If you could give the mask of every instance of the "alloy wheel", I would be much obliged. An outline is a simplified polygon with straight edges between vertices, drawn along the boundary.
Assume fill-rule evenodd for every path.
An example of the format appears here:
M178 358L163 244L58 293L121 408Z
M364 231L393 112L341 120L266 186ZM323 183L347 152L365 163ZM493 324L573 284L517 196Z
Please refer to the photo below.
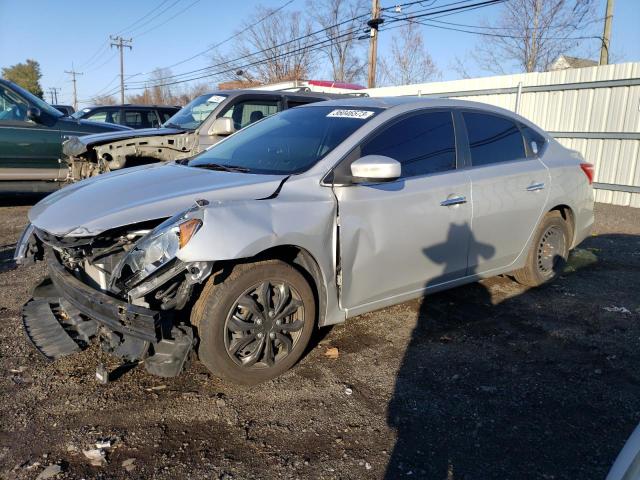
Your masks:
M275 280L266 280L249 288L236 299L226 319L224 330L226 351L235 363L246 368L269 368L280 362L290 354L299 340L305 322L304 305L298 292L287 282Z

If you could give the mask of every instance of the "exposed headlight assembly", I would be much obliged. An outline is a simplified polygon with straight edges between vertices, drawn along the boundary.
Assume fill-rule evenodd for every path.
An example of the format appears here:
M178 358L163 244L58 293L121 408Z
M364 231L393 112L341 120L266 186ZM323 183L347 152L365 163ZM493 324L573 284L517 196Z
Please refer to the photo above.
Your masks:
M168 219L140 239L135 245L125 256L114 269L110 282L109 289L117 293L124 290L128 290L139 284L153 274L173 266L180 269L185 267L176 264L176 255L181 248L185 247L202 226L202 211L199 204Z

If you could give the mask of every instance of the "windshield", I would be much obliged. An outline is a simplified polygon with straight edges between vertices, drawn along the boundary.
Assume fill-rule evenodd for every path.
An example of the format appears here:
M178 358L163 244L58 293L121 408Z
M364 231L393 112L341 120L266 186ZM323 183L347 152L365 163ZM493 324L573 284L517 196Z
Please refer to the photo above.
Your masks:
M194 99L166 121L162 126L169 127L180 128L192 130L198 128L202 123L219 104L224 101L227 95L213 94L205 94Z
M292 174L306 171L382 110L382 109L327 106L312 106L291 109L264 119L242 130L220 143L207 150L188 162L190 167L215 168L266 174Z
M42 111L55 118L59 118L65 115L41 99L19 86L15 84L11 84L11 88L25 99L33 106L37 107Z

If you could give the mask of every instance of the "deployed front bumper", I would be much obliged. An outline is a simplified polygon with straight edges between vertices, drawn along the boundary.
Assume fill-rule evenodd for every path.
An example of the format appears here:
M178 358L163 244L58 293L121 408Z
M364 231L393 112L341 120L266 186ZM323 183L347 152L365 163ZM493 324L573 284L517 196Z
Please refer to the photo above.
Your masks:
M117 299L88 286L68 272L58 260L54 252L49 251L47 255L47 263L50 276L60 295L83 314L95 320L109 329L140 340L156 343L161 340L163 330L171 329L172 323L172 312L157 311L134 305Z

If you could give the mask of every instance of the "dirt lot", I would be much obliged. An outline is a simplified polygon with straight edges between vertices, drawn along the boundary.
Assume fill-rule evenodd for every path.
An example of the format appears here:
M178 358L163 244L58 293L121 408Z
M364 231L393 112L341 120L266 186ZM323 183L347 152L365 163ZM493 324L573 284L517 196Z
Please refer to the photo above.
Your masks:
M34 479L49 465L60 465L59 478L238 478L327 478L526 479L602 479L640 417L640 210L597 205L595 235L582 244L566 272L552 284L529 292L507 278L495 278L359 317L318 336L316 346L294 369L278 379L258 387L242 388L222 383L195 361L181 377L168 380L150 376L141 368L132 369L107 386L93 380L98 361L114 363L95 347L52 364L47 362L29 345L22 332L20 308L44 270L39 266L16 270L9 259L33 198L3 201L0 210L0 477ZM115 441L103 466L91 466L83 452L105 436ZM340 357L331 360L324 354L329 347L338 347Z

